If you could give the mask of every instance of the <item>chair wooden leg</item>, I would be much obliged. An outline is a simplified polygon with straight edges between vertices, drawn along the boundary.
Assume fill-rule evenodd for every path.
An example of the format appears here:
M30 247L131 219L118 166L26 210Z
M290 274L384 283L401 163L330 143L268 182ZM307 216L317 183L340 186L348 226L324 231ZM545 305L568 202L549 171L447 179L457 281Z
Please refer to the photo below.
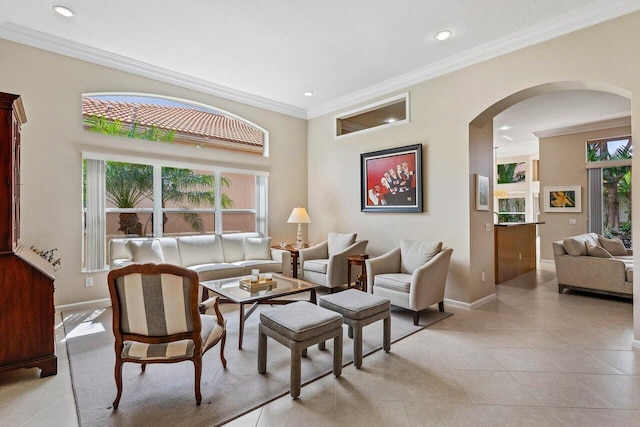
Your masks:
M224 352L226 340L226 330L224 330L221 339L220 355L223 367L224 368L226 368L227 362L224 356Z
M141 371L143 374L146 370L146 365L147 364L143 363L141 365Z
M438 303L439 310L440 312L444 312L444 302L442 301Z
M117 390L117 395L113 403L113 408L114 410L118 408L119 403L122 393L122 360L118 357L116 357L115 368L115 379Z
M417 326L419 322L420 312L418 311L414 311L413 314L413 319L414 325L416 325Z
M195 389L196 401L197 405L201 405L201 391L200 387L202 368L202 355L198 355L193 359L195 374Z

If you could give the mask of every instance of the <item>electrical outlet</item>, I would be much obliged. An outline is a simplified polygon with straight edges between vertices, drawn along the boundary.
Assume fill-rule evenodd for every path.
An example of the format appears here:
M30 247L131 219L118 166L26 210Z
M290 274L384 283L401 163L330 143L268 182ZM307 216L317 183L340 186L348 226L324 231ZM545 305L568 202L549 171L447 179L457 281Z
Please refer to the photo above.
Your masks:
M569 219L569 224L571 225L575 225L577 224L577 220L573 218Z
M486 279L486 272L483 271L481 274L481 279L483 283Z
M86 277L85 280L85 287L92 287L93 285L93 277Z
M492 224L490 223L486 223L485 226L485 231L487 232L491 232L492 230Z

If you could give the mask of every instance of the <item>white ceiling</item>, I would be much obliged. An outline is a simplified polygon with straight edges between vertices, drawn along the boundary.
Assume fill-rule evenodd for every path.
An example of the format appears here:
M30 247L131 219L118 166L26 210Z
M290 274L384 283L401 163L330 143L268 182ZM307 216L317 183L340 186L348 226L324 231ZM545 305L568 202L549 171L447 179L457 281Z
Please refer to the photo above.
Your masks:
M535 96L520 102L505 110L493 119L494 133L494 147L498 147L497 157L507 157L526 154L532 154L538 152L538 138L535 133L570 133L574 131L597 128L593 122L625 123L625 121L616 121L612 119L627 118L631 113L631 103L630 99L604 92L585 90L571 90ZM588 124L593 124L589 127L583 126Z
M391 2L380 0L232 0L192 0L185 2L170 0L121 0L99 1L73 0L0 0L0 37L99 63L300 117L313 117L493 57L640 9L639 0L502 0L482 1L468 0L398 0ZM63 18L52 11L53 4L62 4L75 10L75 18ZM432 35L442 29L453 30L453 36L445 42L437 42ZM314 91L314 97L304 97L304 91Z

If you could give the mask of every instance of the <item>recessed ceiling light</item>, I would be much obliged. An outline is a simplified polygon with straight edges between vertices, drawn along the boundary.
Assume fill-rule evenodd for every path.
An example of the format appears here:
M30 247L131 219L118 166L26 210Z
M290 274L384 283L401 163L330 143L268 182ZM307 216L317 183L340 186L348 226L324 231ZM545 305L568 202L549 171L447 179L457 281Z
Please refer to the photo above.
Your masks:
M507 130L511 129L511 126L505 125L501 127L498 129L505 131L503 130Z
M52 7L57 13L65 17L71 17L75 16L75 13L70 9L64 6L56 5Z
M443 41L449 38L452 34L452 32L448 30L443 30L434 34L434 37L436 40Z
M502 135L503 138L509 141L514 141L514 139L508 136L504 135Z
M309 97L313 96L313 92L309 91L305 91L307 92L304 92L304 96Z
M397 119L392 117L385 119L386 124L387 123L393 123L397 121Z

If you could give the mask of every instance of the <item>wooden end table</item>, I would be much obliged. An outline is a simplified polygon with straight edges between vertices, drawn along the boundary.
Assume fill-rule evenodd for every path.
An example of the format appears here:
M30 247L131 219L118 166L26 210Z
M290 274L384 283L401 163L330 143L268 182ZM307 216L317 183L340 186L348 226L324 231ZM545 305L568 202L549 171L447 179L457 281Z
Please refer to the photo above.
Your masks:
M348 281L347 286L348 288L355 287L360 290L365 292L367 291L366 270L365 260L369 258L369 254L360 254L358 255L347 256ZM363 276L362 286L351 285L351 266L360 266Z
M291 255L292 271L292 277L297 279L298 275L298 267L299 249L297 249L292 245L287 244L284 248L277 246L272 246L272 248L277 249L285 250L289 251ZM308 248L310 246L305 243L300 249Z

